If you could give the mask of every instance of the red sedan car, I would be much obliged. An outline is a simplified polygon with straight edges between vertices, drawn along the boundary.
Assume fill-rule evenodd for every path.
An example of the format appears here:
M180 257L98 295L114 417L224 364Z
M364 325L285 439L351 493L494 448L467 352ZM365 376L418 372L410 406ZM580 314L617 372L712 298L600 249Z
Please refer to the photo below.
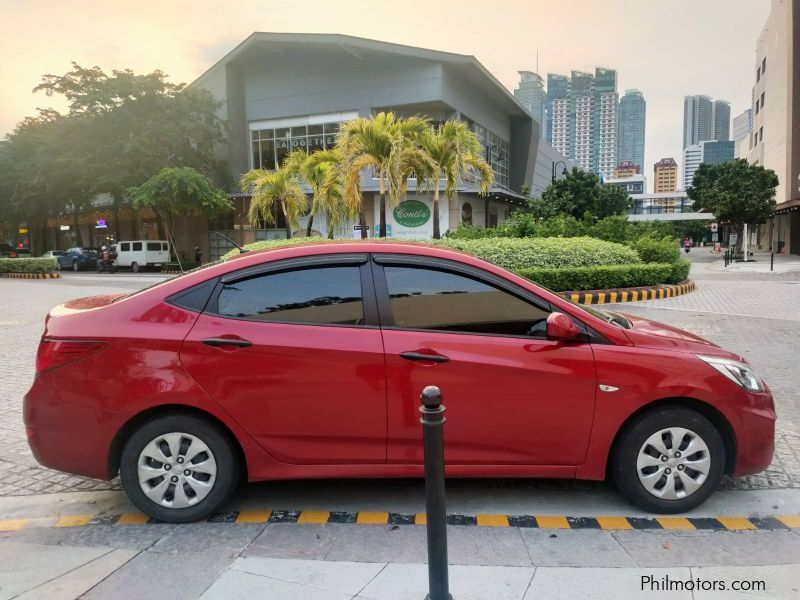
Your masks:
M441 387L447 407L446 456L448 476L613 479L626 497L644 509L659 513L685 512L710 497L724 473L743 475L765 469L773 457L775 413L770 390L743 359L691 334L655 322L579 306L499 267L454 251L412 244L353 242L295 246L244 254L129 295L91 297L60 305L50 312L38 352L36 377L23 405L27 435L35 457L47 467L105 480L119 473L129 497L142 511L164 521L183 522L203 518L223 504L239 480L358 477L421 477L422 447L418 410L420 390L431 384Z

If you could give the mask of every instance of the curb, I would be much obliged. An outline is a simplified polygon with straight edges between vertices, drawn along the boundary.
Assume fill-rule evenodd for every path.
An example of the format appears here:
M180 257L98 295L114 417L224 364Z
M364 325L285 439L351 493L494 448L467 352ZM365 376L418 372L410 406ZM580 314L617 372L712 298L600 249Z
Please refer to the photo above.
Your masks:
M30 279L56 279L61 278L61 274L57 272L51 273L0 273L0 278Z
M587 304L621 303L670 298L686 294L696 289L695 282L688 280L684 283L666 285L662 284L651 286L628 288L621 288L604 290L574 291L558 292L558 294L576 303Z
M735 516L708 518L685 517L583 517L528 515L484 514L471 515L456 513L447 516L448 525L488 527L504 527L554 529L633 530L731 530L735 531L752 530L783 530L800 529L800 515L791 515L771 517L745 517ZM215 514L204 521L210 523L262 524L353 524L390 526L426 524L426 513L323 511L257 510L253 509ZM99 525L140 525L161 523L141 513L125 513L121 514L91 514L60 516L47 519L27 518L0 520L0 532L37 527L53 527L60 528Z

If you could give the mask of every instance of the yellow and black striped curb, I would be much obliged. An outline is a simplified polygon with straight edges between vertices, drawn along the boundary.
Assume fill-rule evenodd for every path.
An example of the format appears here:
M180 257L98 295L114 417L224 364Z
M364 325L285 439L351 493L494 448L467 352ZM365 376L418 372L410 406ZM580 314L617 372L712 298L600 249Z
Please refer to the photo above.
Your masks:
M61 274L57 272L51 273L0 273L0 278L30 279L56 279L61 278Z
M447 516L448 525L461 526L534 528L545 529L657 530L777 530L800 529L800 515L791 515L768 517L745 517L735 516L708 518L690 517L619 517L609 516L587 517L492 514L466 514L454 513ZM309 510L301 511L254 509L215 514L205 521L212 523L266 524L282 523L323 525L328 524L395 525L426 525L426 513L367 512L331 511ZM42 527L56 527L60 528L99 525L142 525L160 522L141 513L126 513L122 514L88 514L64 516L49 518L25 518L0 520L0 531L13 531L25 528Z
M680 284L666 285L662 284L653 286L586 291L576 291L558 292L564 297L580 304L597 304L629 302L670 298L686 294L695 289L695 283L690 280Z

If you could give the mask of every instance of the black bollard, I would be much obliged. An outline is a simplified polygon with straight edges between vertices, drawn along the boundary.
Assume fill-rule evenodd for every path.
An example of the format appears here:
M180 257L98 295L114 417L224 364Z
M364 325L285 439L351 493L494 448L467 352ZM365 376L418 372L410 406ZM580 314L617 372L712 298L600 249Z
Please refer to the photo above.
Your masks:
M773 271L774 261L774 249L771 253L770 268L771 273Z
M444 444L443 427L446 420L444 414L446 409L442 404L442 394L437 386L426 386L420 395L421 405L420 410L423 435L425 477L426 509L429 583L429 593L424 600L452 600L449 590L448 572L447 535L446 529L447 523L445 491L444 456Z

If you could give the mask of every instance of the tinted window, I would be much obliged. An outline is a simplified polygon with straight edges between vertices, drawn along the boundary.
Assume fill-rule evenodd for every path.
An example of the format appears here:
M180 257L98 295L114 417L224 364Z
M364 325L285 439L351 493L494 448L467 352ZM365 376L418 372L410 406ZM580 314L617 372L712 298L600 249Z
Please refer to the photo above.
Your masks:
M134 242L133 241L132 246L133 251L141 251L142 249L142 242Z
M268 274L241 281L225 284L218 297L218 313L224 316L247 318L255 320L350 325L364 324L363 307L359 268L351 266L344 267L322 267Z
M386 267L385 271L390 298L390 303L395 326L413 329L424 329L502 335L515 335L544 337L546 320L549 312L502 290L477 280L457 274L429 269L405 267Z
M148 242L147 245L147 250L150 251L160 251L161 249L161 244L159 243Z
M126 252L130 251L130 243L122 243L121 246L121 251Z

